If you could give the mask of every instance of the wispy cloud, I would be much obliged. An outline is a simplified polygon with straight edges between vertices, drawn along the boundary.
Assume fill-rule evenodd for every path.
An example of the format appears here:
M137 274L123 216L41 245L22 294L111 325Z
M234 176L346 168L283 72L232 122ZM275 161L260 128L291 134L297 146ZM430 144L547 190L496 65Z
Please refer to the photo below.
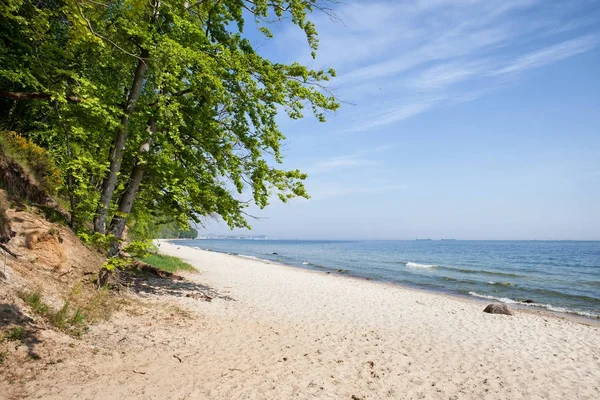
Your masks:
M348 196L372 193L386 193L406 190L409 186L402 184L386 184L369 186L359 185L341 185L333 183L330 183L326 185L316 185L309 188L309 192L311 193L311 199L308 201L318 201L343 196Z
M436 97L438 98L426 99L404 104L402 104L395 108L362 117L351 127L345 130L344 132L355 132L366 131L406 119L426 111L447 99L443 97Z
M342 22L332 22L324 18L317 18L321 47L314 65L332 66L337 69L339 77L332 81L339 97L357 105L349 110L351 124L344 131L349 132L366 131L387 126L447 104L474 100L490 92L489 88L497 88L522 78L527 70L542 67L591 50L600 44L600 33L588 31L600 21L600 0L575 0L557 3L540 0L439 0L383 1L373 2L352 2L341 6L337 11ZM284 40L285 46L289 46L290 40Z
M321 161L311 166L305 167L301 170L311 175L330 171L336 169L348 168L362 166L367 166L376 164L377 162L373 160L359 158L354 156L340 156Z
M408 86L420 90L438 90L467 80L479 74L488 67L486 62L480 61L478 62L467 62L461 63L455 62L442 64L426 69L415 77L408 81Z
M350 154L336 156L317 161L311 165L306 166L300 169L310 175L320 174L334 170L347 169L359 167L375 166L380 162L371 156L374 154L379 153L390 149L390 146L379 146L377 147L360 150Z
M574 39L568 40L563 42L525 55L518 58L505 67L491 73L491 75L499 75L520 72L527 69L538 68L590 50L597 46L600 42L600 35L596 34L592 35L587 35Z

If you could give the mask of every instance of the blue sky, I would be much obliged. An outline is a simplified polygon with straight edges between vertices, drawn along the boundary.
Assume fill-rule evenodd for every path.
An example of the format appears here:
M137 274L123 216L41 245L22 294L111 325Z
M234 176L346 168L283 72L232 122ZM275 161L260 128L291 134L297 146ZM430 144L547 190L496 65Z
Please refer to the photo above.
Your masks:
M249 211L265 219L253 222L252 234L264 234L276 238L320 239L413 239L417 237L472 239L600 239L600 0L410 0L402 1L357 1L334 5L338 20L316 12L311 18L319 30L320 46L316 60L312 60L302 32L285 23L273 27L276 38L271 40L248 34L264 56L283 62L301 61L315 68L334 67L339 75L329 86L345 104L322 125L311 116L297 122L281 117L280 125L286 136L284 168L299 168L310 175L306 185L312 198L283 204L275 200L267 209ZM210 219L201 233L225 234L230 232L223 223Z

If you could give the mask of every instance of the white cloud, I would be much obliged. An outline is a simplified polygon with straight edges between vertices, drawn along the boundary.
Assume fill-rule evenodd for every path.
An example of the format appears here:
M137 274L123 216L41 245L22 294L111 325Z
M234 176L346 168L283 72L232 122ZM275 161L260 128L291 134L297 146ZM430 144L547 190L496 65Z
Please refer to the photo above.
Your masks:
M308 190L311 195L311 199L308 201L317 201L324 200L336 197L372 193L385 193L406 190L408 185L400 184L388 184L372 186L356 185L341 185L334 183L329 183L325 185L317 185L309 187Z
M336 169L348 168L362 166L367 166L376 164L376 161L372 160L358 158L350 156L342 156L328 159L317 163L311 166L305 167L301 170L311 175L330 171Z
M427 69L420 73L417 77L410 79L408 85L418 90L435 90L459 83L468 79L480 73L486 66L481 62L475 62L473 63L454 63L440 64Z
M365 131L373 129L412 117L413 116L421 113L427 111L446 99L442 97L437 97L437 98L421 100L411 103L399 105L398 107L374 114L365 116L350 128L344 131L347 132L356 132Z
M322 160L316 161L314 164L300 168L302 171L312 175L328 172L333 170L346 169L358 167L364 167L377 165L380 162L376 159L370 158L371 155L385 151L391 148L390 146L379 146L373 148L360 150L351 154L332 157Z
M565 41L525 55L520 57L508 65L498 70L492 72L491 75L499 75L520 72L527 69L538 68L590 50L597 46L600 42L600 35L588 35Z
M558 3L538 0L409 0L401 1L353 2L341 5L337 12L342 22L332 22L324 16L317 17L316 21L321 45L314 67L329 66L338 69L338 77L331 83L340 98L357 106L349 108L348 127L342 131L366 131L395 123L446 104L471 101L516 80L527 70L544 66L593 49L599 44L598 33L572 33L595 25L589 21L600 21L600 11L583 16L575 11L590 4L589 0L576 0ZM294 38L285 34L281 44L289 49Z

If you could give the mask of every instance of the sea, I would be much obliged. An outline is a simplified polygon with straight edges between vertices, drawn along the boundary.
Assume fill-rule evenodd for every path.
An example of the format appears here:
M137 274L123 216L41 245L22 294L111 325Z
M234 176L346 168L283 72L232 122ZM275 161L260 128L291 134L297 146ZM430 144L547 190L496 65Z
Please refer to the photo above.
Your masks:
M177 241L177 244L236 255L242 257L261 259L296 267L352 276L435 291L482 299L493 300L525 307L579 315L592 318L600 318L600 241L474 241L452 240L366 241L241 240L203 239Z

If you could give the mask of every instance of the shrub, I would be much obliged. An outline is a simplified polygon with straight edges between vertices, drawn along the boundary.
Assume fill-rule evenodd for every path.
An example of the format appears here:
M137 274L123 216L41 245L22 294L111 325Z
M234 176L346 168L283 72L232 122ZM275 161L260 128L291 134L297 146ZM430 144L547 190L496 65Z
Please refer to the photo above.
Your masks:
M62 183L62 173L57 167L51 155L44 149L34 143L29 139L23 137L12 131L0 132L0 152L13 159L21 165L37 182L42 190L50 194L55 194Z
M108 251L112 243L117 239L111 234L103 234L96 232L90 233L85 231L81 231L77 234L81 241L98 249L104 251Z
M122 250L130 254L134 257L143 257L154 250L155 246L152 243L143 241L133 241Z
M129 260L116 256L108 259L106 263L102 267L108 271L112 271L116 269L123 270L131 264Z

